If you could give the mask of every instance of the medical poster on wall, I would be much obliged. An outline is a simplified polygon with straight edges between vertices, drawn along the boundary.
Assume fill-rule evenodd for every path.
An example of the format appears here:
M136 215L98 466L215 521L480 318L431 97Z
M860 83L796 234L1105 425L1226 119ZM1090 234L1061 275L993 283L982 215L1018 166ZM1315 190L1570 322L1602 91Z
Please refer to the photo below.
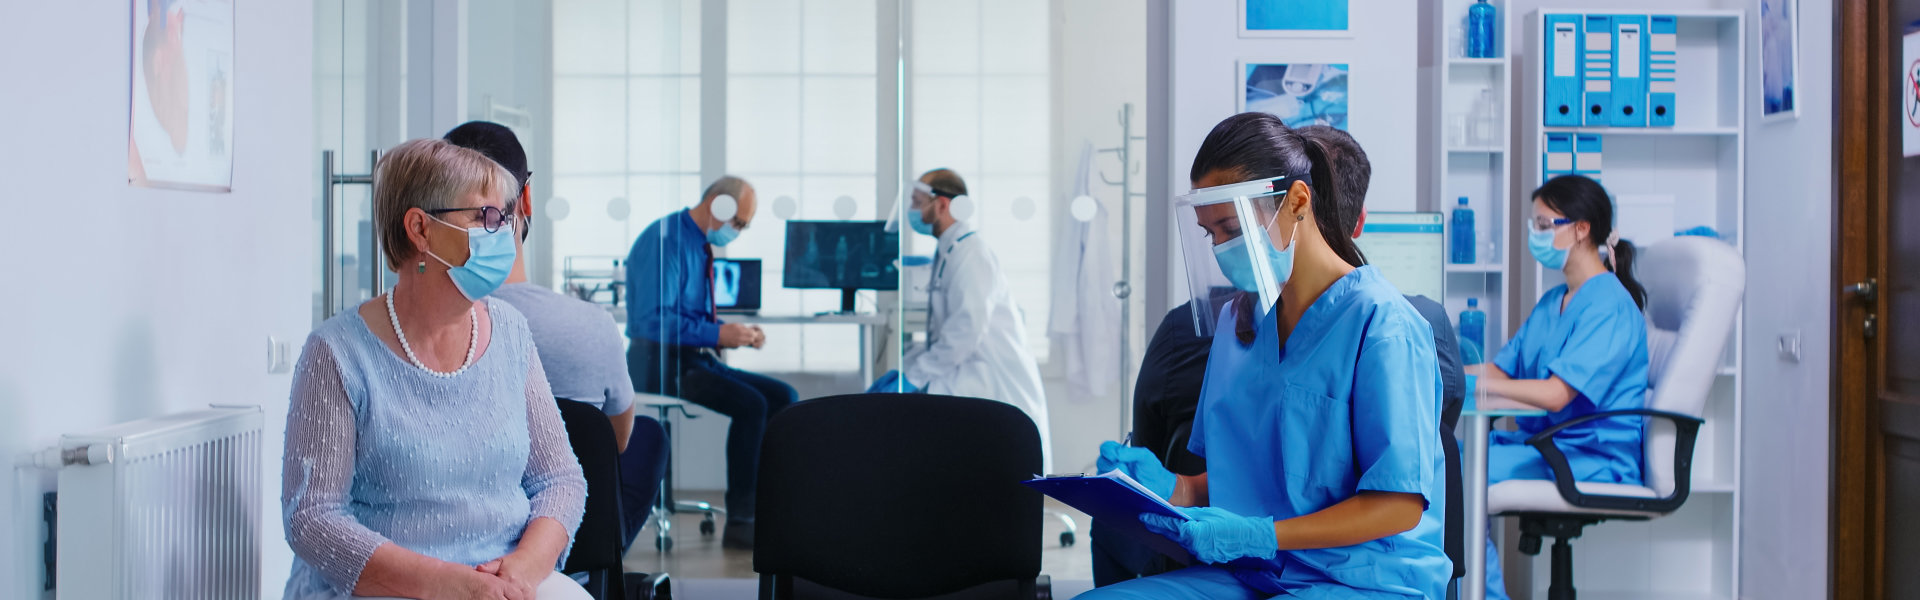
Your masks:
M1900 86L1902 90L1903 105L1899 115L1901 121L1903 156L1908 157L1920 155L1920 32L1906 34L1903 39L1903 65Z
M1349 26L1349 0L1239 0L1240 37L1351 37Z
M233 0L132 0L131 87L128 176L130 185L228 193L232 182L233 30Z
M1797 25L1798 19L1797 0L1759 0L1763 97L1763 117L1796 117L1798 113L1795 94L1797 89Z
M1264 112L1280 117L1290 128L1325 124L1348 132L1348 64L1298 63L1283 64L1242 62L1240 66L1243 88L1237 112Z

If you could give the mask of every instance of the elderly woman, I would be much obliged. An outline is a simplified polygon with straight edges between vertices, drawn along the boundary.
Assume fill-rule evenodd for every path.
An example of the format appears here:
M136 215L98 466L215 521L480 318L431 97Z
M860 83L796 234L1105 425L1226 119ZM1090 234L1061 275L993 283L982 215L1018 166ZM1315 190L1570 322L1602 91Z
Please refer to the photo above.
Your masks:
M297 555L284 593L288 600L374 597L535 600L586 599L586 592L557 571L584 510L585 484L523 317L507 304L486 297L504 281L515 254L511 221L518 189L511 175L483 155L439 140L414 140L399 145L382 159L376 171L375 218L388 263L399 276L394 290L324 322L306 342L295 376L287 427L282 502L287 539Z

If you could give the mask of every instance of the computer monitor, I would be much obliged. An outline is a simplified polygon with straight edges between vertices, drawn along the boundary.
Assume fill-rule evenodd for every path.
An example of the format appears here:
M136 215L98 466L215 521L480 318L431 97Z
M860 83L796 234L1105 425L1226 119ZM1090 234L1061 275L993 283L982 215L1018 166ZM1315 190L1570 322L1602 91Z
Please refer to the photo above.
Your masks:
M1444 302L1444 229L1442 213L1396 212L1368 212L1361 236L1356 241L1362 253L1403 295L1421 295L1438 302Z
M714 304L719 313L755 313L761 308L762 263L757 259L738 259L716 258L713 263Z
M900 275L895 264L899 253L899 234L885 231L885 221L787 221L787 230L783 287L794 289L842 289L841 312L853 312L855 290L898 290Z

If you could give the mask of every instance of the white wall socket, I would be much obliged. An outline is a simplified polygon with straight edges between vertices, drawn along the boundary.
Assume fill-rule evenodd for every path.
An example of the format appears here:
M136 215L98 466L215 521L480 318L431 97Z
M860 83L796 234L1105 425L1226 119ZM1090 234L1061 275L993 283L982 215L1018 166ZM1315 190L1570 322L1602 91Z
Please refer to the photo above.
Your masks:
M283 374L291 371L292 359L290 342L271 335L268 341L268 374Z

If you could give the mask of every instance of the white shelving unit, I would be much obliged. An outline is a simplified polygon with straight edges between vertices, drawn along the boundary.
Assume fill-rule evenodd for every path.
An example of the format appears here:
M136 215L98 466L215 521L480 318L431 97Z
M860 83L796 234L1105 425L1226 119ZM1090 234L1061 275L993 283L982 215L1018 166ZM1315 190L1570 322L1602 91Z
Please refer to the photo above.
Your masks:
M1509 212L1514 158L1508 127L1512 120L1508 99L1512 97L1513 74L1503 30L1495 32L1495 58L1464 58L1464 23L1473 0L1443 0L1440 16L1442 31L1435 38L1442 64L1439 75L1435 78L1437 105L1435 141L1439 162L1426 210L1440 211L1447 226L1447 256L1444 264L1446 297L1441 301L1458 328L1458 315L1467 308L1468 298L1479 298L1479 309L1487 313L1484 359L1489 361L1511 334L1508 327L1509 255L1506 241L1511 223L1518 222ZM1469 264L1452 263L1452 212L1464 195L1475 215L1476 262ZM1476 137L1472 115L1483 89L1490 91L1494 107L1489 131ZM1506 0L1491 1L1502 15L1509 8ZM1456 137L1452 128L1463 126L1464 130Z
M1521 184L1529 190L1542 183L1544 137L1547 132L1591 133L1602 136L1602 183L1612 195L1671 194L1676 230L1709 225L1744 255L1745 170L1746 16L1742 10L1679 11L1555 8L1507 18L1507 25L1524 28L1529 60L1524 70L1523 112L1518 120L1525 158ZM1610 522L1589 528L1575 545L1575 584L1582 598L1646 598L1727 599L1739 597L1740 425L1744 390L1740 368L1743 325L1737 325L1710 396L1695 451L1691 496L1677 513L1650 522ZM1542 31L1548 14L1656 14L1677 16L1678 55L1675 127L1544 127ZM1561 274L1527 260L1522 271L1518 310L1529 311L1543 291L1565 282ZM1533 596L1545 597L1550 559L1544 551L1533 563ZM1523 215L1530 212L1530 199L1516 195L1509 212ZM1659 240L1632 240L1642 248Z

